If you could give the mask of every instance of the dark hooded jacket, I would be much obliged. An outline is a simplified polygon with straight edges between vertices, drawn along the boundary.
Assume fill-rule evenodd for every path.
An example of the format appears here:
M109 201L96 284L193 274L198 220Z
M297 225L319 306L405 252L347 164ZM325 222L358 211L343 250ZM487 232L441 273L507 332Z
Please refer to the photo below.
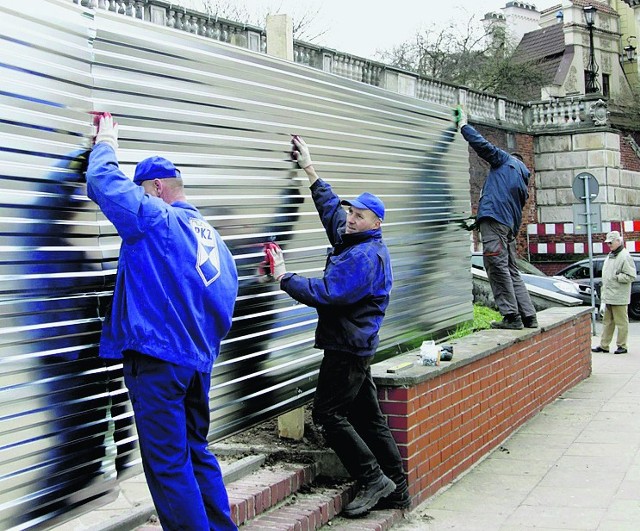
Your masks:
M345 235L347 214L328 183L319 179L311 186L312 196L324 227L333 247L327 257L323 278L307 278L287 272L281 280L281 288L294 299L316 309L318 313L318 322L314 345L319 349L341 351L361 356L371 356L375 354L379 341L379 332L388 303L393 280L390 257L380 229Z
M463 136L478 155L490 164L490 169L483 186L478 207L477 218L478 222L483 218L491 218L512 229L514 234L518 232L522 218L522 211L528 197L528 185L530 173L525 164L505 151L493 145L471 126L466 125L460 130Z

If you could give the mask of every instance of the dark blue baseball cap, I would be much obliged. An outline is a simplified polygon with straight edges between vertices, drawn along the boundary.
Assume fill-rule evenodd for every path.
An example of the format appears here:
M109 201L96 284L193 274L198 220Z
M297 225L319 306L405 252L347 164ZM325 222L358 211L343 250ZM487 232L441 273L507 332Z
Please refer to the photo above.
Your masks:
M162 157L157 156L153 156L139 162L136 167L133 182L138 185L147 180L170 178L181 178L181 173L172 162Z
M368 192L364 192L354 199L350 200L342 200L341 205L353 206L357 208L371 210L376 216L382 220L384 219L385 210L384 203L376 196Z

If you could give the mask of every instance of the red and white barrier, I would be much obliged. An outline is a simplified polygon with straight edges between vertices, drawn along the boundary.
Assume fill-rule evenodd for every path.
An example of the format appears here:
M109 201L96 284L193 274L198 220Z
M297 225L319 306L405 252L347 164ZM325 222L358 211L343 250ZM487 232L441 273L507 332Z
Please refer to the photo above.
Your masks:
M575 234L574 223L556 223L544 224L541 223L537 224L527 224L527 233L530 235L536 235L540 236L545 235L552 235ZM602 233L605 234L613 230L616 230L620 232L640 232L640 221L626 221L624 222L602 222Z
M528 247L531 254L588 254L587 242L566 241L562 242L529 243ZM527 224L527 235L540 237L574 235L575 231L573 223ZM640 219L631 221L622 221L602 222L602 232L596 234L605 236L609 231L618 230L625 238L625 233L635 233L640 232ZM593 242L593 254L603 254L609 252L609 246L601 242ZM631 252L640 252L640 241L628 241L623 241L626 248ZM581 239L586 239L586 235L580 234Z

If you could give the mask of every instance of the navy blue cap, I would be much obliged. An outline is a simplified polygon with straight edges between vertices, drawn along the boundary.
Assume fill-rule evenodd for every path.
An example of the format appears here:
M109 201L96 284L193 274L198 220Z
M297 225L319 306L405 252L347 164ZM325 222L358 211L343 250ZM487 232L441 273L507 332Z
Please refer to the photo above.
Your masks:
M157 156L153 156L139 162L136 167L133 182L138 185L147 180L170 178L181 178L181 173L172 162L162 157Z
M385 210L384 203L376 196L368 192L364 192L354 199L350 200L342 200L341 205L353 206L357 208L371 210L376 216L382 220L384 219Z

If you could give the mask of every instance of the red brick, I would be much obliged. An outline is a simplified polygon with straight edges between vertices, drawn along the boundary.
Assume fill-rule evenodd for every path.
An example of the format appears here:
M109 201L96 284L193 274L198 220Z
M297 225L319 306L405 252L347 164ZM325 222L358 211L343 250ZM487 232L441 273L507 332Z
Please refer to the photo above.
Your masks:
M386 396L387 400L392 401L398 401L407 402L416 398L416 387L401 387L395 388L387 389Z

